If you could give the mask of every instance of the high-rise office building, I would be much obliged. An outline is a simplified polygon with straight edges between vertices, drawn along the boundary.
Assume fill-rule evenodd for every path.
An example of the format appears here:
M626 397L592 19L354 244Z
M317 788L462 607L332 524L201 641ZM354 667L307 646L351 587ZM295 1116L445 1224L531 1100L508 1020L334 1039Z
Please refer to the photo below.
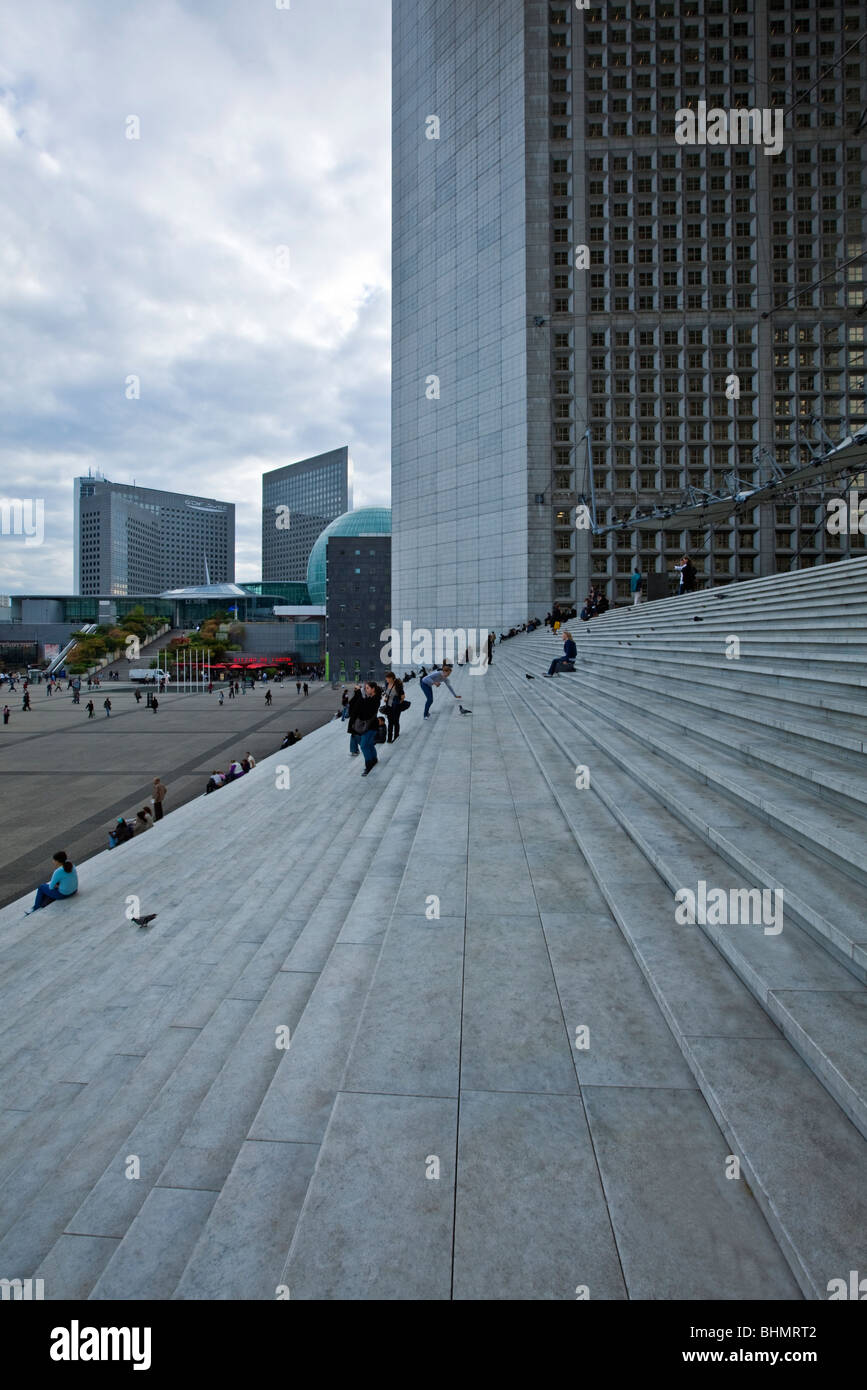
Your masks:
M717 584L858 552L864 538L828 535L823 494L803 492L703 530L594 535L575 526L576 504L593 490L600 524L631 517L635 509L678 505L687 493L755 485L865 423L864 217L867 134L862 6L842 0L665 0L581 9L562 0L503 0L496 6L468 6L461 0L419 0L394 8L393 341L393 618L431 626L473 619L492 627L546 611L553 600L580 601L591 580L622 602L636 555L645 570L668 570L686 548L706 582ZM727 113L708 139L708 112ZM734 111L754 113L746 123L727 120Z
M306 576L308 560L315 541L328 524L351 509L352 485L352 467L348 445L265 473L262 480L262 581L303 581Z
M75 479L75 589L80 595L151 595L201 582L234 582L235 505L215 499L110 482L98 474Z

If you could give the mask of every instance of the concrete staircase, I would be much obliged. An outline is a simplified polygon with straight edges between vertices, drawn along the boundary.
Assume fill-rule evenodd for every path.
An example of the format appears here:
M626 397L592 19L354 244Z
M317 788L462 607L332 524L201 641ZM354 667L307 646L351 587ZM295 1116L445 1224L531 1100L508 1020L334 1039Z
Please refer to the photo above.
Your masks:
M865 560L576 622L578 670L547 681L541 675L560 644L544 630L500 645L488 675L455 680L470 717L444 692L423 724L416 685L401 737L364 781L342 724L330 723L214 796L188 803L133 842L82 866L80 895L23 921L23 902L0 911L0 1277L44 1278L46 1299L575 1299L585 1288L592 1299L825 1298L828 1281L867 1266L866 873L857 851L867 784L859 721L867 703ZM784 929L676 924L674 892L703 880L711 887L783 888ZM159 914L146 931L129 923L126 912ZM725 657L729 637L740 636L740 657Z

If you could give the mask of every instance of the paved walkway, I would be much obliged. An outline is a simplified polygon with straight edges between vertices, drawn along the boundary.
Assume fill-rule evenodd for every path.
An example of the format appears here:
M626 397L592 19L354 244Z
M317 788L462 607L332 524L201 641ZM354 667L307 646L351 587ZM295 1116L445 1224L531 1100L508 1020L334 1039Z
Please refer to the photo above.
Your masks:
M159 774L169 788L167 812L200 795L211 771L250 749L257 759L275 752L289 726L306 734L329 718L339 706L339 694L326 683L312 683L310 697L297 697L294 682L271 686L274 702L270 710L265 704L265 686L218 706L218 689L211 695L160 695L157 713L135 702L131 687L104 682L99 690L83 691L81 706L73 706L71 694L63 690L47 698L44 685L31 688L32 712L22 712L20 687L11 695L0 691L0 707L7 702L12 710L10 724L0 730L0 907L48 876L52 852L63 847L78 863L106 847L108 828L119 815L132 816L150 797L153 777ZM107 719L101 704L107 695L112 701L112 716ZM91 697L97 712L89 721L85 707Z

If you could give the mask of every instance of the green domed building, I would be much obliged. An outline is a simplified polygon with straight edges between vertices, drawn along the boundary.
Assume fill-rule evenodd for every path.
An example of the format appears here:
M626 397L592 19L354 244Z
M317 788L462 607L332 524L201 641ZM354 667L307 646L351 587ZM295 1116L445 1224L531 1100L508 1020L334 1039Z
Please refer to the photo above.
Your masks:
M391 594L391 510L384 507L365 507L344 514L330 523L316 540L308 560L307 585L312 604L326 606L326 670L330 678L349 683L369 678L380 679L385 671L379 652L385 640L382 634L390 624Z

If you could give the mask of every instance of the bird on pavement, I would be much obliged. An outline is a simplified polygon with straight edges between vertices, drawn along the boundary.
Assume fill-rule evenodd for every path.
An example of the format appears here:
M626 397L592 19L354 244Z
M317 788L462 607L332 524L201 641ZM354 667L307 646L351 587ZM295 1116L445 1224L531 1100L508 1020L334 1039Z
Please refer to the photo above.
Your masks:
M140 928L145 928L156 918L157 914L148 914L141 917L134 917L130 919Z

